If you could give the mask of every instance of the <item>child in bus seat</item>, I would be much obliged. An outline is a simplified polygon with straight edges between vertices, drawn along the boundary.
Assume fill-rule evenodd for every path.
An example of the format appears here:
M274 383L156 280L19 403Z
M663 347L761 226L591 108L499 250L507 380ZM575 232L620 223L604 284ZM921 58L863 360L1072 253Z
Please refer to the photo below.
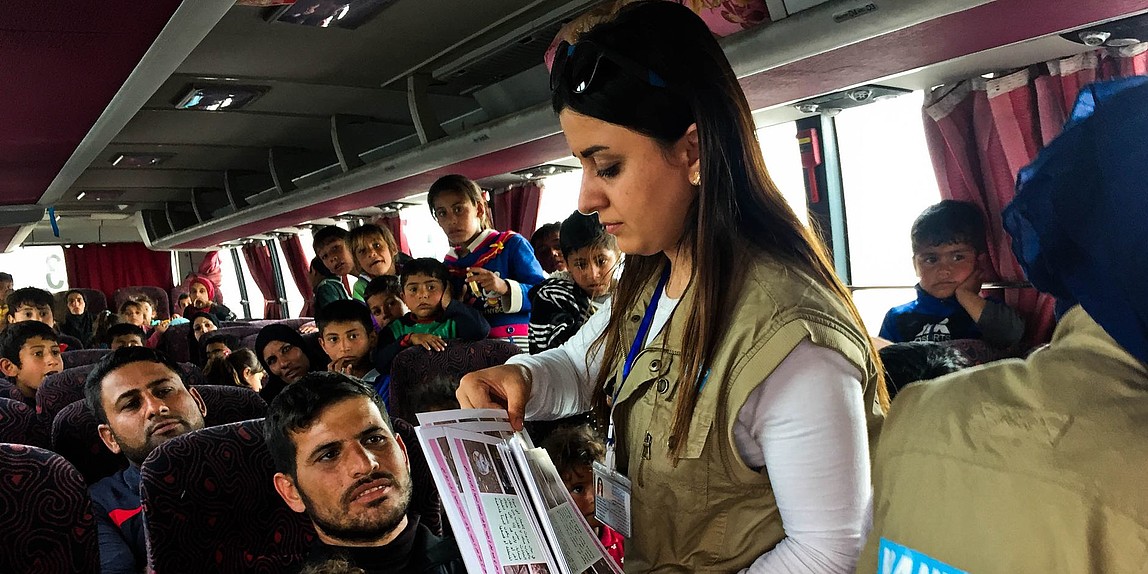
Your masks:
M461 408L456 395L456 391L459 386L459 377L442 374L438 374L421 383L406 389L405 407L402 412L411 413L435 412Z
M373 224L365 224L349 231L347 243L354 258L356 271L359 275L352 292L353 298L366 302L366 289L370 281L376 278L386 276L397 276L400 269L412 257L399 251L398 244L389 229Z
M400 278L403 302L411 311L384 328L380 333L375 363L377 371L389 375L394 357L405 348L420 346L428 350L441 351L447 347L447 340L456 339L475 341L483 339L489 334L490 326L486 319L474 308L452 298L449 273L445 264L432 258L418 258L406 264ZM388 395L380 394L385 400Z
M93 335L93 316L87 311L86 299L83 293L77 290L69 290L65 296L68 312L63 323L60 327L61 332L78 339L85 348L91 346Z
M204 378L211 384L227 386L236 386L248 388L258 392L262 389L262 382L266 372L251 349L241 348L227 355L217 355L209 360L203 370Z
M159 343L159 338L170 326L187 323L187 319L159 319L157 314L155 302L148 296L144 294L136 294L130 298L137 302L142 306L145 319L145 331L149 331L149 338L159 333L155 340L157 346Z
M312 308L315 315L328 304L335 301L352 299L341 279L331 272L319 257L314 257L311 262L309 269L309 278L314 296Z
M122 322L113 325L107 328L106 336L110 342L108 347L113 351L123 347L136 346L144 346L147 339L147 335L143 329L137 325L132 323Z
M172 313L172 318L183 318L183 312L190 303L190 295L187 293L179 293L176 300L176 304L173 306Z
M216 287L210 279L197 275L190 279L188 286L190 301L182 314L184 318L189 320L194 313L207 313L213 315L219 322L235 320L236 316L229 308L222 304L214 302Z
M7 297L12 293L14 285L14 278L10 273L4 272L0 272L0 331L7 325L8 308L7 305Z
M328 271L330 276L337 278L344 286L344 290L351 294L345 281L347 276L355 270L355 259L349 247L349 232L337 226L331 225L321 229L314 234L313 241L313 246L316 257Z
M153 328L150 324L147 314L147 308L145 304L138 301L129 299L120 306L119 313L123 322L135 325L145 332L145 344L150 348L156 348L160 341L164 332L166 332L170 325L166 323L162 323Z
M879 351L891 400L895 397L898 391L912 383L936 378L972 366L973 362L959 350L943 343L924 341L914 341L902 343L896 343L882 347Z
M233 334L216 331L205 336L200 340L204 356L209 361L214 358L225 357L238 350L243 348L242 344L239 338Z
M408 310L402 300L399 277L394 275L384 275L372 279L365 289L363 294L375 325L376 332L380 331L385 328L394 320L403 316Z
M82 349L84 344L77 338L60 332L54 318L53 308L55 301L51 293L35 287L25 287L11 292L6 300L9 312L7 319L8 325L26 321L39 321L53 328L56 332L61 349Z
M36 393L46 376L63 370L64 366L57 334L53 328L39 321L25 321L10 325L0 336L0 370L14 385L20 396L11 396L34 407Z
M596 490L593 463L602 461L605 456L605 443L588 423L558 428L543 441L542 446L548 453L579 511L590 525L594 528L607 552L621 568L623 563L624 553L624 537L603 524L595 518L595 494L602 494Z
M1003 302L981 297L982 273L979 266L985 258L986 245L983 219L979 209L971 203L952 200L945 200L926 209L915 221L911 230L914 267L919 278L916 300L891 309L886 315L879 336L892 342L923 341L944 341L956 339L983 339L988 345L1003 349L1015 346L1024 334L1024 323L1020 316Z
M576 211L562 222L559 237L562 257L566 263L566 270L554 273L530 292L532 307L530 325L530 353L534 354L559 346L575 334L590 316L609 300L615 283L614 272L621 256L615 237L607 233L599 221L597 214L584 215Z
M528 297L529 290L547 278L528 241L513 231L500 232L491 228L488 206L478 185L466 177L457 174L441 177L431 187L428 194L428 203L435 219L446 235L452 248L443 259L450 272L452 293L466 304L480 311L491 325L490 337L509 340L524 350L528 350L528 339L531 304Z
M129 298L141 303L144 307L144 313L151 327L157 327L162 321L167 321L169 326L184 324L189 322L180 315L174 316L169 319L163 320L159 319L157 303L145 294L136 294Z
M560 234L561 222L553 222L541 226L530 236L530 243L543 270L548 274L565 271L567 267L561 251L560 242Z
M110 310L104 310L96 316L93 322L93 327L92 348L99 349L108 349L112 341L109 335L109 329L114 326L122 323L120 316L116 313Z
M369 311L361 302L349 299L333 302L322 308L316 315L316 323L318 327L321 347L331 360L328 366L328 370L350 375L364 380L373 385L380 374L373 367L371 354L375 347L376 337Z

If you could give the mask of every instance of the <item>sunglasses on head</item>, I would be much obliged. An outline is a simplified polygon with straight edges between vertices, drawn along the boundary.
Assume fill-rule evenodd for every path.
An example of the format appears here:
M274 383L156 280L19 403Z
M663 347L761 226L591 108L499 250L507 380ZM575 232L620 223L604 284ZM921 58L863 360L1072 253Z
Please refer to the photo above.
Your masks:
M661 76L652 70L617 52L588 41L572 44L566 41L561 41L557 48L550 78L550 87L552 92L558 88L564 77L568 77L571 91L576 94L583 94L590 88L603 60L608 61L625 72L656 88L667 88L668 84Z

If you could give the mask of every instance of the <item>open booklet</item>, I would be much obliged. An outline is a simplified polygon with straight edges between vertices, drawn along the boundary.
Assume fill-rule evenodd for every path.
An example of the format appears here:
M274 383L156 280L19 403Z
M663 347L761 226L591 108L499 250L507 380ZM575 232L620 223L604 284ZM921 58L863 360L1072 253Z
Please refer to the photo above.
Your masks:
M577 508L546 451L535 447L526 432L513 432L505 411L477 409L419 413L418 438L427 459L468 572L492 574L601 574L621 572Z

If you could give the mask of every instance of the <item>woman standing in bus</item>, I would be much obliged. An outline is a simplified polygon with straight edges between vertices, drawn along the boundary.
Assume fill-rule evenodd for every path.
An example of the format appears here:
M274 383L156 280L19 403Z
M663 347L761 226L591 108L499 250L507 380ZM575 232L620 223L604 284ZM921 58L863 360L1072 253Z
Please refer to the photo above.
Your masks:
M611 307L602 309L564 346L465 376L457 394L463 407L507 406L515 426L525 419L551 419L576 413L592 405L609 421L607 464L596 471L613 497L631 493L631 512L607 515L610 527L631 526L625 565L626 571L852 572L860 549L867 505L871 494L868 436L875 436L887 404L878 361L846 288L836 277L821 244L800 223L767 174L748 103L718 43L699 17L676 2L634 2L572 43L559 43L551 78L553 101L569 145L584 169L578 209L596 213L628 258Z
M513 231L500 232L490 228L488 207L477 184L462 175L447 175L437 180L429 190L428 201L432 214L446 235L452 247L444 259L452 278L452 291L457 297L483 314L491 326L489 337L509 340L519 346L524 352L528 351L529 318L531 306L528 295L529 291L546 277L528 241Z

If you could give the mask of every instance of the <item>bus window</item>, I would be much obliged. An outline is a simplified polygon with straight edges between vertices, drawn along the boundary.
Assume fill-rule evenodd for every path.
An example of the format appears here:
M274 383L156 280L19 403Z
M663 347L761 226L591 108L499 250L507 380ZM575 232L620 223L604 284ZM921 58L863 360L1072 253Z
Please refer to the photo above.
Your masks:
M543 190L539 202L539 212L536 226L557 222L561 222L571 215L577 207L582 175L582 169L577 169L571 172L546 177L543 181Z
M28 287L36 287L52 292L57 292L69 288L62 247L57 246L23 246L9 253L0 253L0 272L12 273L15 288Z
M788 122L758 129L757 135L770 176L788 203L798 216L799 220L808 225L808 211L806 205L806 198L804 174L800 153L796 138L796 122Z
M236 268L231 249L221 249L220 253L222 269L222 285L224 305L228 307L241 319L262 319L264 314L263 297L256 283L250 273L240 251L238 261L242 271L250 308L251 317L244 317L241 292L235 270ZM298 309L293 309L293 313L297 313Z
M441 260L450 248L447 238L431 214L430 210L426 203L426 193L403 200L416 205L403 209L402 216L404 222L404 234L406 235L411 255L416 258L423 257L428 257Z
M855 300L865 325L875 335L889 307L910 301L916 297L912 287L916 283L909 233L913 221L926 207L941 200L926 143L921 110L924 94L917 91L910 94L842 111L835 119L841 164L846 209L852 284L861 288L854 291ZM864 289L873 286L903 286L903 289Z

